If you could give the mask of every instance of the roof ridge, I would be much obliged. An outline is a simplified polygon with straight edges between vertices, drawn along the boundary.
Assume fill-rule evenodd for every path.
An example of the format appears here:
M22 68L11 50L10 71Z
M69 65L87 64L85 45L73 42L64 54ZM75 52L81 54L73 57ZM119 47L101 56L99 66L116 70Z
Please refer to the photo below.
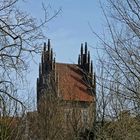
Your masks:
M63 63L59 62L56 62L56 64L69 65L79 65L77 64L67 63L63 62L65 63L61 62Z

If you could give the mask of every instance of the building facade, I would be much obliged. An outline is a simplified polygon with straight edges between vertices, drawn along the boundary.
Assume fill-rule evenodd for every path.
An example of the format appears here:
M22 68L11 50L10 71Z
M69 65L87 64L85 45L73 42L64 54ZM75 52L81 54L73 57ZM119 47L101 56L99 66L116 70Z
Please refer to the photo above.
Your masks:
M56 123L62 123L63 129L68 130L74 129L71 127L74 127L80 131L83 129L87 128L88 129L92 128L95 120L96 108L96 77L94 72L93 71L93 67L92 60L90 60L90 53L87 49L87 43L85 43L84 47L82 43L81 45L81 51L79 56L78 57L78 63L76 64L72 64L58 63L53 56L53 49L52 51L50 40L48 40L48 44L44 43L44 47L42 53L41 62L39 65L39 78L37 78L37 108L39 113L43 112L44 113L51 112L51 117L52 115L51 119L56 116L58 115L61 120L62 121L60 121L57 116L58 122ZM56 113L56 112L61 112L61 116L60 113ZM55 113L53 113L52 109ZM53 102L54 104L51 103Z

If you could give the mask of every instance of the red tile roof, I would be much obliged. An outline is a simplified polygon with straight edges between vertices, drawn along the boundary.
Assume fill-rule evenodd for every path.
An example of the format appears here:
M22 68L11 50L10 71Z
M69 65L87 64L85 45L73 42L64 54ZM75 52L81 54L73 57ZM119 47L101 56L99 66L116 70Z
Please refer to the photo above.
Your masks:
M79 69L78 65L74 64L68 64L56 63L56 70L59 76L59 85L58 83L59 91L59 96L63 98L65 100L71 100L82 101L86 101L90 102L94 101L94 98L90 93L88 89L88 84L87 86L83 79L83 74L81 70Z

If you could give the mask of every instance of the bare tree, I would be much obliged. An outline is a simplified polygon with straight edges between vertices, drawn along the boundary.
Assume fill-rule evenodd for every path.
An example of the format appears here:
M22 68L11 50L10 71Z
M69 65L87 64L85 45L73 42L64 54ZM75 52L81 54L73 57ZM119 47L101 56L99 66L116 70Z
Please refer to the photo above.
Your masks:
M65 135L64 126L64 110L62 106L61 107L62 102L61 104L62 101L57 98L52 94L54 93L51 93L44 96L40 99L39 107L39 110L35 112L29 112L27 116L27 118L28 124L27 122L28 128L28 139L34 139L47 140L54 139L54 140L64 139L64 133Z
M34 18L28 14L18 8L18 4L19 0L1 0L0 3L0 106L1 110L0 115L1 115L1 119L3 119L8 116L16 116L18 117L25 113L25 105L18 97L18 93L22 93L25 89L24 85L26 81L26 74L29 68L29 62L31 61L35 54L40 52L40 41L42 41L46 38L44 35L43 30L49 21L53 18L58 14L60 10L58 10L55 14L50 17L48 17L48 9L43 4L44 15L44 19L40 20ZM7 140L9 136L8 135ZM2 130L1 128L0 131ZM7 138L2 138L5 139Z
M101 6L107 25L106 33L100 36L91 29L96 36L100 41L102 45L103 52L99 54L101 56L104 52L104 59L101 57L99 57L99 62L103 70L101 74L98 73L98 81L97 81L100 92L99 104L102 105L97 114L101 113L99 118L104 121L104 126L103 132L109 126L114 125L113 131L115 131L115 127L121 130L121 126L123 121L120 121L120 125L116 126L118 122L120 112L125 110L129 110L132 115L131 121L136 125L133 125L137 136L134 138L132 133L132 127L130 132L128 129L130 128L128 120L128 124L124 121L124 125L127 125L126 129L123 131L118 131L116 135L116 140L117 138L117 134L121 133L121 135L118 139L138 139L137 126L138 123L134 123L134 118L140 114L140 70L139 72L140 66L140 49L139 45L140 39L140 23L139 25L140 17L140 1L136 0L128 0L124 1L118 0L108 0L108 3L104 4L100 1ZM126 131L130 134L130 137L125 137ZM104 136L100 138L102 139L108 138L107 136L104 132ZM113 123L109 122L113 119Z

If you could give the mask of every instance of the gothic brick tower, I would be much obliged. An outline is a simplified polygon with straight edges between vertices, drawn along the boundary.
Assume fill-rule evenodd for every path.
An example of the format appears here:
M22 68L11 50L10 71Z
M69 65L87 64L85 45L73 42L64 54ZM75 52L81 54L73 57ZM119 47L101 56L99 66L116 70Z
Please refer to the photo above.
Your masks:
M53 58L53 51L51 47L50 40L48 40L48 45L45 44L47 43L44 43L44 47L42 52L41 63L39 65L39 78L37 78L37 107L39 107L40 99L47 94L52 93L57 95L58 81L58 77L56 70L55 58ZM47 50L46 49L47 46Z
M49 99L47 98L43 98L49 95L57 97L54 99L60 99L62 104L58 106L60 106L61 110L63 107L64 115L64 116L68 116L65 114L71 114L70 118L75 118L73 117L72 116L72 112L71 112L73 107L76 108L79 115L81 119L80 124L78 124L78 127L82 128L83 126L86 128L92 128L95 121L96 107L96 77L94 72L93 71L93 67L92 60L90 60L90 53L87 49L87 44L86 42L84 48L82 43L81 46L81 52L78 58L78 64L72 64L60 63L56 62L54 57L53 56L53 51L51 47L50 40L48 40L48 44L44 43L44 48L42 52L41 62L39 65L39 78L37 78L37 108L39 113L41 109L42 110L45 111L42 107L44 107L44 103L41 107L43 101ZM47 105L50 106L50 104Z
M50 40L48 40L48 44L44 43L44 48L42 52L41 62L39 65L39 78L37 78L37 104L39 103L40 97L45 95L49 93L44 91L53 91L53 94L57 94L55 95L63 98L63 100L69 100L88 101L93 101L95 100L96 82L96 77L94 72L93 74L93 65L91 60L90 62L90 53L87 49L87 43L85 43L85 47L83 51L83 44L81 44L81 53L78 58L78 64L69 64L57 63L55 62L55 58L53 56L53 51L51 47ZM67 93L71 90L74 90L70 92L72 93Z

